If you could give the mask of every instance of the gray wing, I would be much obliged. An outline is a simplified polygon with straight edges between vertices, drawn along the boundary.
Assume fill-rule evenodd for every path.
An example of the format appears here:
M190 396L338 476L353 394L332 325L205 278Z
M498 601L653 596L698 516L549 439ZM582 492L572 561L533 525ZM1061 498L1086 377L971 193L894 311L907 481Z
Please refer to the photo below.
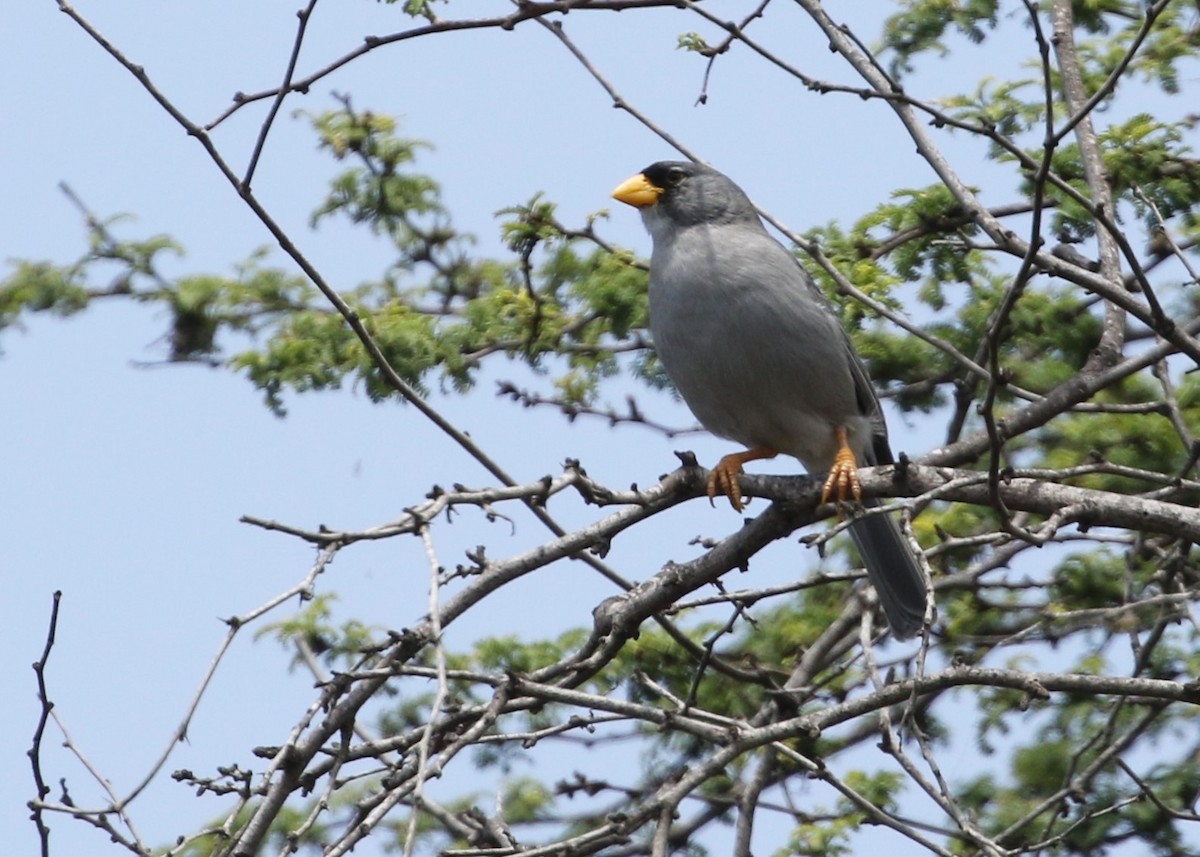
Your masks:
M866 464L875 465L893 464L894 460L890 447L886 425L872 381L862 360L857 353L847 332L839 324L842 334L846 361L854 386L855 397L860 414L869 418L871 429L871 444L863 451ZM806 269L797 260L797 265L814 300L821 304L836 317L836 311L816 284Z
M924 574L894 515L873 514L853 521L850 531L893 633L899 639L911 638L922 628L926 611L927 593ZM863 451L866 464L875 465L893 464L893 459L881 407L865 365L855 350L848 333L842 328L845 357L854 386L859 413L869 418L871 429L871 444ZM829 307L829 303L805 270L801 267L806 282L815 299ZM878 501L868 500L864 505L869 507L878 505Z
M871 444L865 451L866 463L873 465L892 464L894 460L888 438L887 428L873 384L861 359L855 351L848 334L845 334L846 353L851 375L855 386L855 394L860 413L869 418L871 427Z

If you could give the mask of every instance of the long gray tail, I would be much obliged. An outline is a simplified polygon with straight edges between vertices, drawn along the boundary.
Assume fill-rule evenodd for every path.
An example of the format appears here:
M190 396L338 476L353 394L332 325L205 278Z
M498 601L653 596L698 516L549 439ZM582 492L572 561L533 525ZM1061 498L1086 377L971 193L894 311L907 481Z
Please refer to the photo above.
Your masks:
M902 535L899 524L894 515L873 514L856 520L851 524L850 533L862 557L871 583L877 592L894 637L904 640L913 636L922 628L926 609L927 591L922 570L907 541ZM876 505L868 501L866 505Z

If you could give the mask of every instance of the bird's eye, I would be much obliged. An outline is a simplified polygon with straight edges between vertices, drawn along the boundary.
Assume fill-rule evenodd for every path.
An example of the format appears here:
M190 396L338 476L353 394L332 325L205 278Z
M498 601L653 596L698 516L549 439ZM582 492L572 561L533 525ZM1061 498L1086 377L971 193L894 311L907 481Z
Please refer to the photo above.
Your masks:
M668 170L666 177L666 181L669 186L676 186L682 182L686 176L686 172L681 168L675 167Z

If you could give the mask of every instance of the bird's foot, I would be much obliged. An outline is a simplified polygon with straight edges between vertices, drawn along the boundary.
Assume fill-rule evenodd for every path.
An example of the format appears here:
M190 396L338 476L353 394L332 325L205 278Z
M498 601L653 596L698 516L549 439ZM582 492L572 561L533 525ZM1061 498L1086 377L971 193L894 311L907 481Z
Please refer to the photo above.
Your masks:
M743 452L724 455L710 472L707 483L707 493L711 505L718 493L726 496L735 510L740 512L744 509L743 497L738 479L743 472L743 466L747 461L772 458L778 453L770 447L757 447Z
M856 504L861 504L862 500L861 488L857 474L857 459L848 444L845 428L837 427L836 434L838 449L835 458L822 490L821 503L823 504L831 500L839 505L847 502L852 498ZM839 518L841 513L839 508Z
M722 494L728 498L732 506L736 511L741 512L744 507L742 496L738 479L743 472L742 464L736 455L725 455L710 472L707 483L707 494L712 505L718 493Z

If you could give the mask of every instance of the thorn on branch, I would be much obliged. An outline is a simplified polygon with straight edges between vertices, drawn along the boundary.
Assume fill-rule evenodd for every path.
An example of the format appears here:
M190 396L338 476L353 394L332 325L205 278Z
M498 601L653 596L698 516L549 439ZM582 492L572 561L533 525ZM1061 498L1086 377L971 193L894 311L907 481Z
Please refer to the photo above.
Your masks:
M604 539L594 543L589 549L592 554L602 559L606 557L611 548L611 539Z
M898 455L893 469L892 480L894 485L898 488L907 485L911 461L906 452L901 451Z
M700 467L694 452L689 450L683 451L674 451L674 455L678 458L683 468Z

